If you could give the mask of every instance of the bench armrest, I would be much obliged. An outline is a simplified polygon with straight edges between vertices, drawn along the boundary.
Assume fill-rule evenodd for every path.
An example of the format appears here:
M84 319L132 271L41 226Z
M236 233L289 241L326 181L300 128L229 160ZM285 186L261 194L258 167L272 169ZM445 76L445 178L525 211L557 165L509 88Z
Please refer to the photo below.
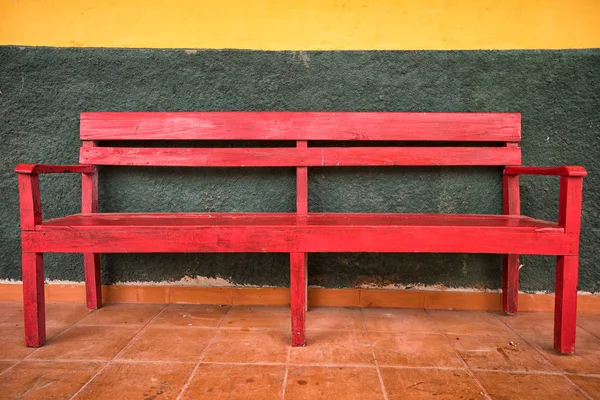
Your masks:
M70 165L62 166L39 164L19 164L14 171L20 174L29 174L52 173L78 173L89 174L95 172L95 167L90 165Z
M587 171L583 167L579 166L570 166L548 167L540 167L518 166L507 166L504 170L504 174L509 175L540 175L563 176L577 176L582 177L587 175Z
M98 188L97 179L98 175L96 166L86 165L77 165L59 166L39 164L20 164L14 169L18 174L18 180L20 204L20 217L22 230L32 230L42 222L42 213L39 183L39 174L44 173L78 173L82 174L82 212L97 212L97 186Z
M504 214L520 214L520 202L519 175L545 175L560 176L560 182L559 207L558 218L558 225L563 228L566 233L573 233L579 236L582 205L582 185L583 177L587 175L587 171L583 167L577 166L541 167L513 166L507 166L504 170Z

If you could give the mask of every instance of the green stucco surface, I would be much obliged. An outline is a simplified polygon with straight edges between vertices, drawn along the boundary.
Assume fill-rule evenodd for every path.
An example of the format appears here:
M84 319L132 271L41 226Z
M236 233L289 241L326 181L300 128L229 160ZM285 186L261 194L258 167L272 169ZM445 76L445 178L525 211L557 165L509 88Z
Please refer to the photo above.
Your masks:
M199 51L192 55L180 50L125 50L28 48L0 47L0 279L20 279L20 255L17 180L12 170L18 162L75 163L78 157L78 118L81 111L323 110L358 111L509 111L522 113L524 165L581 164L590 174L585 180L581 249L580 290L600 292L600 73L600 50L548 51L417 51L311 52ZM314 168L309 171L309 206L312 211L418 212L441 213L501 213L501 168L452 168ZM103 168L100 177L100 211L294 211L294 169ZM464 287L499 288L501 283L501 257L496 255L428 254L312 254L309 259L309 283L329 287L348 287L362 283L411 285L416 283ZM103 256L103 283L130 281L176 281L186 276L221 277L237 284L287 286L289 275L287 254L114 254ZM46 219L78 211L80 191L79 176L42 176L42 200ZM523 177L522 182L522 213L555 221L558 199L558 179L550 177ZM522 257L521 289L553 291L554 273L553 257ZM81 255L47 254L46 278L81 281L83 276Z

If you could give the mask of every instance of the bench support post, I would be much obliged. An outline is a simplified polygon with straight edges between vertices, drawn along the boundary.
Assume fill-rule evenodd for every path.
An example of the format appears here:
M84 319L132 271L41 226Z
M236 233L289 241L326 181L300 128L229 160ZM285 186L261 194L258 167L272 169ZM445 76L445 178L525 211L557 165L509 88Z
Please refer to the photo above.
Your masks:
M292 338L292 346L297 347L306 346L305 331L305 323L307 308L307 253L290 253L290 268L291 316Z
M574 248L575 255L558 256L556 266L555 312L554 331L554 347L556 351L565 354L571 354L575 351L576 328L577 298L578 270L578 246ZM561 176L560 183L559 214L558 219L559 226L564 227L565 233L575 233L579 236L580 229L582 202L582 176Z
M86 301L88 309L99 309L102 305L101 275L100 264L100 255L97 253L84 253L84 275L86 291ZM94 213L98 212L98 172L96 167L92 173L86 174L82 174L82 213ZM93 147L96 142L84 142L83 147Z
M557 256L556 275L555 304L554 337L554 347L556 351L565 354L572 354L574 351L576 335L577 286L578 278L578 256Z
M45 344L46 340L45 319L44 271L43 258L43 253L30 253L24 252L22 255L22 275L23 283L24 317L25 339L27 347L39 347Z
M519 254L504 254L503 259L502 284L502 299L503 311L507 314L512 315L517 313L518 309L519 273ZM519 175L504 175L503 180L503 207L505 215L520 215L520 200Z

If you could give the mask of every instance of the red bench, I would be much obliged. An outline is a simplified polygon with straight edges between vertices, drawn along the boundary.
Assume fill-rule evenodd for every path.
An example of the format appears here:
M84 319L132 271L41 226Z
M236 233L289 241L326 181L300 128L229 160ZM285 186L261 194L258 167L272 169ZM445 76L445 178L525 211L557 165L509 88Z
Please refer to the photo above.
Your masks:
M305 346L305 315L307 303L307 254L313 252L424 252L504 254L503 279L503 309L510 314L517 313L519 254L557 255L554 348L561 353L573 353L575 338L579 240L583 167L521 167L521 150L518 145L521 138L520 113L256 112L220 112L150 113L124 112L119 113L82 113L81 118L81 137L80 166L55 166L24 164L18 166L23 258L23 280L26 342L28 346L42 346L45 341L43 254L47 252L83 253L87 302L90 310L101 306L99 253L160 252L290 252L291 284L292 345ZM504 166L504 215L359 214L353 213L310 213L308 209L307 167L320 166ZM297 213L98 213L98 165L136 166L243 167L297 167ZM82 213L50 220L42 220L38 175L46 173L82 173ZM521 174L560 176L560 199L558 223L520 216L519 178ZM99 142L109 140L234 140L295 141L295 147L235 148L172 148L99 146ZM374 147L322 147L310 141L393 141L394 145ZM407 141L431 142L427 145L401 147ZM459 142L449 147L442 142Z

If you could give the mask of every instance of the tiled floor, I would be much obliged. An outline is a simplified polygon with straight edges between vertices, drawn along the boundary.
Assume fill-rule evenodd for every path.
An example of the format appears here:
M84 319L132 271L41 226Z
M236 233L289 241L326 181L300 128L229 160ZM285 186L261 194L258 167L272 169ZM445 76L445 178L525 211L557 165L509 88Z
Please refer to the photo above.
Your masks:
M290 348L289 311L284 307L227 307L192 305L153 305L111 304L91 313L81 304L55 303L47 306L48 343L40 349L30 349L23 345L22 306L16 303L0 303L0 399L214 399L491 399L600 399L600 315L580 315L579 320L577 352L574 356L561 356L552 351L552 315L547 313L523 313L516 317L505 316L499 313L389 309L314 308L307 313L308 347Z

